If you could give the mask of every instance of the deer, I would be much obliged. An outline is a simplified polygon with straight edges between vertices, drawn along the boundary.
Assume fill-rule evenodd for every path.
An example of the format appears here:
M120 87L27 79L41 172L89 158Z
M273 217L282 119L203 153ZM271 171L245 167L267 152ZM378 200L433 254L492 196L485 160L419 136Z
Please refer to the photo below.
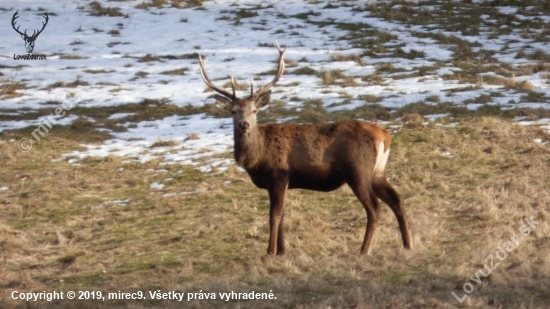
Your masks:
M42 24L42 29L38 30L39 29L33 30L33 34L31 36L27 35L27 31L26 29L23 33L19 30L20 26L16 26L16 19L19 18L18 14L18 10L13 14L11 22L12 27L17 33L21 35L21 37L25 42L25 46L27 53L32 53L33 49L34 49L35 41L45 28L48 23L49 19L48 15L45 12L43 16L45 20Z
M207 75L204 67L206 61L199 53L200 74L206 85L215 92L214 98L219 106L231 112L233 120L234 148L234 158L237 164L245 170L256 187L267 190L270 204L269 217L269 238L267 256L284 255L286 251L284 239L283 224L286 191L290 189L302 189L326 192L338 189L345 183L349 186L366 211L367 218L366 229L360 253L370 255L375 228L379 220L380 208L378 199L382 200L391 208L397 219L404 247L409 250L413 247L403 210L401 197L387 181L385 175L385 167L388 159L391 141L390 133L378 125L358 120L346 120L341 122L313 124L269 123L261 125L257 123L257 111L270 103L271 89L282 76L285 66L284 57L287 47L283 49L275 42L279 53L278 66L275 76L271 82L255 91L251 81L250 95L243 99L236 96L234 78L231 77L232 93L214 85Z

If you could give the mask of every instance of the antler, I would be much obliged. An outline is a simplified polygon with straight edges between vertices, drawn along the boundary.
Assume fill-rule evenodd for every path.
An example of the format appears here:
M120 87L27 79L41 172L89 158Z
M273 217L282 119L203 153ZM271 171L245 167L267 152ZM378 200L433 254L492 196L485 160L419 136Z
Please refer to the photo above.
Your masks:
M37 34L36 31L38 30L33 30L33 35L29 37L27 34L27 30L23 33L18 30L20 26L19 25L16 29L16 19L19 18L18 13L18 11L16 11L12 17L12 19L11 23L14 30L21 35L23 35L27 38L28 38L32 39L37 37L45 28L49 20L47 13L44 13L45 22L41 22L43 23L42 29L40 31L39 29Z
M45 28L49 20L49 18L47 14L48 13L44 13L45 22L41 22L43 23L42 29L37 32L39 33L34 34L35 31L33 29L33 33L32 37L37 37Z
M14 30L21 35L25 35L26 37L26 31L25 33L21 33L18 29L19 29L19 26L16 28L15 29L16 19L20 17L16 15L18 15L18 11L16 11L13 16L12 19L11 23Z
M235 86L233 77L231 77L231 82L233 93L231 94L228 92L222 89L215 86L210 80L207 76L204 69L204 65L205 61L203 61L201 56L199 53L200 72L204 82L206 83L208 87L209 87L216 92L227 98L234 100L236 98L235 93Z
M266 92L279 80L283 73L285 67L284 60L284 53L286 52L287 46L285 46L284 50L281 50L281 49L277 41L275 41L277 49L278 49L279 53L279 58L278 67L276 75L272 81L263 87L258 90L258 92L254 93L252 83L251 86L251 98L256 97L256 98L260 96Z

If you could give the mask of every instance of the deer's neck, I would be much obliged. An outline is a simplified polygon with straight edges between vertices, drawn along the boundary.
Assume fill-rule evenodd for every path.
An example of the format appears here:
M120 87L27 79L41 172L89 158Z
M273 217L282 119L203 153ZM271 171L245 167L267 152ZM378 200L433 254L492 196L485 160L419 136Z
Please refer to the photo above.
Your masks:
M252 168L259 163L263 149L263 142L264 144L263 136L257 126L246 134L242 135L238 133L237 128L235 128L234 133L234 153L235 159L238 165L246 169Z

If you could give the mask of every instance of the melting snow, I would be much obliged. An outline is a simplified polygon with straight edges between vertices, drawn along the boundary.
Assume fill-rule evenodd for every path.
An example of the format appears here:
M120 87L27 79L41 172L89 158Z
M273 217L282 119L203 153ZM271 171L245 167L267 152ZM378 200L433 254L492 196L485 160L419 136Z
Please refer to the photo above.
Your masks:
M441 25L410 26L374 17L368 12L355 11L352 6L343 5L332 9L323 9L327 2L310 3L300 0L285 0L276 2L258 11L258 16L248 18L241 24L220 17L233 15L227 11L257 6L259 1L208 0L201 9L152 8L148 10L134 8L144 0L115 1L99 1L103 7L119 7L124 17L96 17L81 9L89 3L75 0L61 1L30 0L11 2L9 10L0 10L0 20L9 20L15 10L20 10L20 23L35 23L37 9L41 8L50 13L50 23L36 42L35 53L45 53L49 59L42 61L15 61L11 55L24 53L24 41L8 28L0 49L0 70L5 78L25 84L25 89L18 90L22 96L0 100L0 108L8 111L1 113L6 116L17 114L23 109L35 110L60 106L67 98L80 107L98 107L137 103L145 99L166 99L179 106L199 106L213 102L200 76L196 52L210 59L205 66L212 80L221 86L231 75L241 82L256 76L255 85L262 86L272 79L271 75L257 75L273 68L277 53L271 45L276 39L283 46L288 45L286 59L317 70L342 70L345 75L354 77L360 87L323 86L316 76L291 74L296 68L288 68L273 93L272 99L285 101L291 107L299 107L301 103L289 102L288 98L295 96L305 99L321 99L328 111L356 108L363 105L362 94L381 97L380 105L391 108L399 108L435 95L460 105L465 101L496 90L504 95L492 99L503 108L532 107L550 108L547 102L521 102L521 94L493 85L483 85L473 90L448 92L473 85L443 78L458 72L459 68L443 66L421 77L399 78L395 75L378 85L362 81L359 77L374 74L378 62L390 63L409 72L421 66L428 67L451 59L453 52L433 39L414 36L410 32L451 34L471 42L478 42L482 49L494 51L494 59L517 65L528 63L526 59L515 59L515 51L523 47L529 52L547 49L547 44L521 38L521 29L489 40L489 30L476 37L436 29ZM124 162L144 162L159 158L165 164L192 164L204 171L223 170L233 162L229 159L207 159L211 156L233 150L231 118L215 119L202 114L187 116L171 116L160 119L135 123L121 121L133 113L115 113L108 120L120 120L128 132L109 132L115 137L99 145L84 145L87 150L69 152L62 157L73 164L87 156L105 157L111 154L128 158ZM368 24L375 29L388 32L398 38L390 44L402 44L403 51L423 51L427 57L412 59L362 56L363 66L353 62L333 62L329 59L336 54L360 55L364 50L354 48L349 41L338 39L347 35L347 31L330 24L323 27L289 16L310 11L321 12L318 16L308 15L309 20ZM42 117L34 120L0 121L0 131L38 126L46 119ZM518 82L527 80L540 92L550 96L548 80L538 74L517 78ZM56 124L69 125L78 118L68 112L65 118L53 117ZM78 88L47 87L58 82L69 83L79 81ZM171 146L151 147L158 139L178 142ZM516 14L517 7L498 7L502 14ZM158 59L146 63L138 59L149 54ZM185 75L170 75L166 72L182 68ZM476 109L485 104L466 104L468 109ZM521 18L540 18L550 23L548 16L528 17ZM429 115L427 119L435 119L443 115ZM188 139L189 134L195 134L199 139ZM508 50L501 49L512 40ZM291 116L278 122L292 121ZM280 18L281 13L290 18Z

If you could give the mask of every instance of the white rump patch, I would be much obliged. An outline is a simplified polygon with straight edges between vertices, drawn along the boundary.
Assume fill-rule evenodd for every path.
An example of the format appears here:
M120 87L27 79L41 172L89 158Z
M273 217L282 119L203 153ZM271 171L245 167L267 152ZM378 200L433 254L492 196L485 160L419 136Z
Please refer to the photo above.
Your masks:
M383 141L378 145L377 150L376 161L374 166L373 173L373 177L383 177L384 175L385 168L389 155L389 147L386 152L385 150L384 152L384 143Z

